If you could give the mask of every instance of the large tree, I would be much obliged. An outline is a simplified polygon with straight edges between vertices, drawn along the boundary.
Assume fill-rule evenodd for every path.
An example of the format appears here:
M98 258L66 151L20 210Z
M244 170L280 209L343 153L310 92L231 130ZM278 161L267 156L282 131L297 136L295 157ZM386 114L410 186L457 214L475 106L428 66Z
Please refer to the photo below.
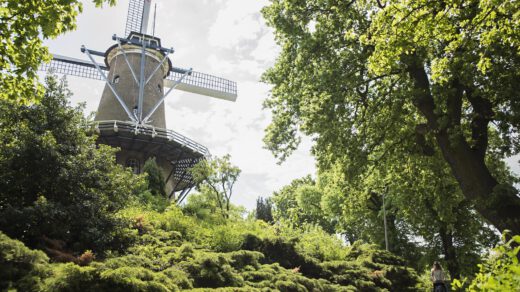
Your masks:
M265 140L268 148L282 159L297 147L299 130L316 138L314 150L320 168L328 168L337 161L349 166L345 171L351 178L370 166L386 160L392 152L432 154L439 150L467 200L473 204L480 214L500 230L509 229L520 235L520 199L513 185L504 180L488 166L492 162L519 153L520 97L520 2L511 0L501 1L453 0L439 1L417 0L375 1L311 0L307 1L274 0L262 11L269 24L274 28L277 41L283 49L273 68L266 72L264 79L274 85L271 96L264 104L273 111L273 123L268 127ZM369 156L373 152L380 153L379 157Z
M47 77L45 93L39 103L31 106L20 105L9 100L0 100L0 135L2 139L0 146L0 230L10 236L21 240L31 247L48 247L54 249L82 252L86 249L100 251L110 248L121 249L118 233L126 224L116 213L128 204L132 194L143 189L144 181L115 163L115 154L117 150L105 145L96 145L96 137L87 133L89 128L80 108L73 108L67 103L71 93L64 82L59 82L53 77Z
M76 16L83 10L81 0L0 0L0 89L0 99L10 99L25 102L30 102L36 100L43 95L44 87L37 82L37 70L42 63L50 61L51 57L47 49L43 44L43 39L51 39L76 28ZM99 7L105 2L111 5L115 4L116 0L92 0Z
M450 170L445 161L439 159L440 153L436 153L434 157L422 157L418 155L394 156L390 160L369 169L355 182L345 179L343 166L339 164L330 170L322 171L319 176L319 184L327 197L335 196L340 197L340 215L336 230L351 240L363 239L384 246L384 219L383 202L386 210L389 250L407 259L412 266L419 270L442 257L452 278L472 275L483 251L493 246L498 240L495 230L483 221L481 216L474 211L474 206L464 198L457 182L450 174ZM513 182L513 177L500 177L506 181ZM502 162L497 167L505 167Z

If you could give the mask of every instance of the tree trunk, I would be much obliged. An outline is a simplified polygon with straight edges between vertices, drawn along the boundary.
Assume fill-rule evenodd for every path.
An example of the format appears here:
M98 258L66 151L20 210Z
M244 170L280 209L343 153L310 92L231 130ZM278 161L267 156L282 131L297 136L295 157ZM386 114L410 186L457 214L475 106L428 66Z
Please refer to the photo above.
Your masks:
M442 128L439 124L434 100L430 90L429 80L423 65L416 57L407 60L409 74L414 84L414 104L426 119L429 128L434 134L438 145L454 176L458 182L465 197L474 204L477 211L500 231L510 230L515 234L520 234L520 199L515 188L510 185L501 185L491 174L484 160L485 155L480 154L471 148L460 130L457 130L457 125L460 125L460 107L462 96L455 96L452 101L448 100L448 110L447 115L452 126ZM450 87L445 90L452 90L458 94L462 94Z
M446 226L441 224L439 231L442 243L443 252L445 256L445 259L447 263L447 268L450 273L451 279L460 278L460 268L456 254L456 251L453 245L453 236L452 232L447 230Z

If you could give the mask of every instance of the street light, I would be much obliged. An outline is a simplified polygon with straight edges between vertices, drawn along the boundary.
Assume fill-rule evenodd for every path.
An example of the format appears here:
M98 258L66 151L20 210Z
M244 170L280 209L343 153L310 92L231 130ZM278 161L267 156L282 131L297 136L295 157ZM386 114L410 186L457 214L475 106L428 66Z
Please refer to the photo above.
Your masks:
M387 190L387 188L386 188L382 195L383 200L382 201L383 208L384 222L384 226L385 244L386 250L389 251L388 237L387 232L387 226L386 213L385 198L385 194Z

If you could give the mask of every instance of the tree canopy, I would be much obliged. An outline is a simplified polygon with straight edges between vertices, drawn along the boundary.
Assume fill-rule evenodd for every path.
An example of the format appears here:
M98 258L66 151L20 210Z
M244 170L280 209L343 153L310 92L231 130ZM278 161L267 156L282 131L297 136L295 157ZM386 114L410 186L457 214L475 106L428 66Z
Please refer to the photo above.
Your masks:
M519 1L489 1L465 0L430 1L424 0L368 1L305 1L273 0L262 12L269 25L274 28L277 42L283 49L274 66L264 74L264 80L274 85L271 96L264 104L273 112L273 119L266 131L265 141L268 148L282 160L297 147L300 132L313 136L316 142L313 150L321 170L332 169L338 163L342 165L346 180L352 180L374 166L405 156L436 156L446 161L464 196L485 219L500 230L508 229L520 235L520 199L512 183L492 164L519 152L520 66Z
M120 244L117 233L125 223L114 214L129 203L130 199L145 183L141 177L135 176L115 163L115 149L104 145L96 145L95 136L88 134L89 128L80 108L74 108L67 104L71 94L64 81L60 82L51 76L46 79L45 92L39 103L31 106L20 105L7 100L0 100L0 135L2 139L0 150L0 229L8 235L23 240L28 246L43 248L52 245L51 241L60 240L62 248L77 252L89 249L100 251Z
M219 157L215 157L208 160L202 160L190 170L198 189L202 192L210 194L216 201L224 217L228 217L231 207L231 198L233 194L233 188L240 174L241 170L237 167L231 164L230 155L226 155L221 158Z
M82 4L80 0L26 0L22 1L0 0L0 57L0 99L14 100L21 102L32 102L41 97L45 88L37 82L37 69L45 62L49 62L51 58L47 48L43 44L44 39L51 39L76 28L76 18L82 10ZM105 3L113 6L117 0L92 0L98 7Z

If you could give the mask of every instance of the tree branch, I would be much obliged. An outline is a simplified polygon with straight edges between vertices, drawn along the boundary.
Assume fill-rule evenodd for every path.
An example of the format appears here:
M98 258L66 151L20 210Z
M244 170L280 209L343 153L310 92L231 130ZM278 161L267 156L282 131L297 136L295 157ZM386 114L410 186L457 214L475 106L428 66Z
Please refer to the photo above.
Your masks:
M471 128L472 150L477 154L480 159L484 159L488 146L488 126L494 114L492 107L492 103L488 100L477 94L470 88L465 88L466 97L470 103L473 109L473 114L471 122Z
M462 104L462 98L464 90L458 78L455 78L451 83L451 89L445 90L448 92L448 96L446 100L447 111L448 121L448 127L452 128L458 126L460 126L461 122Z
M417 55L413 55L404 60L407 65L407 70L414 84L414 92L415 98L413 101L413 103L419 110L427 120L427 123L430 129L435 131L438 130L438 117L435 111L435 105L433 97L430 90L430 84L428 79L427 74L422 63Z

